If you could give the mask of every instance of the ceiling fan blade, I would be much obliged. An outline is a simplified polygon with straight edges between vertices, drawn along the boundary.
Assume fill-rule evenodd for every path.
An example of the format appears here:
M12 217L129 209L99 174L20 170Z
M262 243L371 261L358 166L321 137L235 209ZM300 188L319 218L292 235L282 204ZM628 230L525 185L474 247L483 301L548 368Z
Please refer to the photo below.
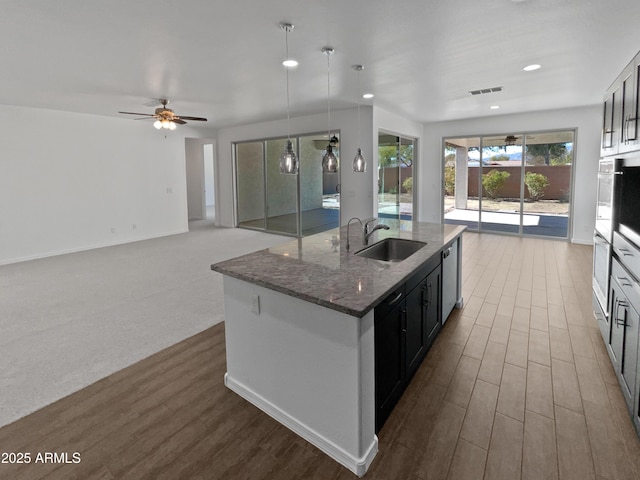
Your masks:
M203 117L184 116L181 115L177 117L184 120L195 121L207 121L207 119Z
M132 120L147 120L155 118L158 118L154 115L150 115L140 118L135 118Z
M175 123L180 124L185 124L188 123L183 120L179 118L175 118L175 116L172 121Z
M133 112L125 112L119 111L118 113L122 114L137 115L152 117L155 116L152 114L141 113Z

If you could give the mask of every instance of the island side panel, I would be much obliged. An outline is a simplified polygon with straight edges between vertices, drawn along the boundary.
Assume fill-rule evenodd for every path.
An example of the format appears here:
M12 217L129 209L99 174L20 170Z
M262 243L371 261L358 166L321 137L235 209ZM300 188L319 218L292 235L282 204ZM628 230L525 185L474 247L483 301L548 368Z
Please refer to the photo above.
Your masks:
M361 318L354 317L224 275L224 284L227 361L226 385L231 389L319 448L358 475L363 475L377 452L377 439L375 435L373 311Z

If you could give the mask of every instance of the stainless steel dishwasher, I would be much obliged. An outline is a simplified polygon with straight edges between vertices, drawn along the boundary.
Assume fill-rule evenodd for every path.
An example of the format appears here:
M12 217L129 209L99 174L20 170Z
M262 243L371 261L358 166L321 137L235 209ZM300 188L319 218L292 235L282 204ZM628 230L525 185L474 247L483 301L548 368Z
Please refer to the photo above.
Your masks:
M448 317L455 306L458 299L458 239L447 248L443 250L442 255L442 324L444 325Z

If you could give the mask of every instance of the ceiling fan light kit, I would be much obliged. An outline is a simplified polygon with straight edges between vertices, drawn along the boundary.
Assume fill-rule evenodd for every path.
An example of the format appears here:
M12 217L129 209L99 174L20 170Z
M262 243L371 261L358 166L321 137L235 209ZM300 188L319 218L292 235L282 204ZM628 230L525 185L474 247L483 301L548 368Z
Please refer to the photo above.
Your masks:
M174 130L177 128L177 124L186 124L187 120L192 121L202 121L206 122L207 118L201 117L176 115L172 109L166 108L169 101L168 99L157 99L162 106L155 109L154 113L150 114L134 112L126 112L120 111L119 114L135 115L140 116L137 120L152 119L156 119L153 125L157 130L164 129Z

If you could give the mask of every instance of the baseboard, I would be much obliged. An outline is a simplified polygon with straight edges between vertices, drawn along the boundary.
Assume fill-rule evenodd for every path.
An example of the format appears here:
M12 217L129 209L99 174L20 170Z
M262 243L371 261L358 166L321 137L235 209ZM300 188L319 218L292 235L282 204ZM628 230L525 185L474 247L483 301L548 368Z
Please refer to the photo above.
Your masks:
M378 451L378 439L375 434L363 457L358 458L352 455L331 441L267 400L243 384L232 379L226 372L223 380L227 387L286 427L318 448L326 454L361 478L368 469Z
M74 253L115 246L169 236L186 233L189 233L188 229L184 230L180 230L172 231L140 237L116 240L112 242L106 242L90 245L80 246L71 248L52 251L31 255L6 259L0 259L0 265L6 265L45 258Z
M593 245L593 239L588 239L572 238L571 241L571 243L575 244L588 245Z

